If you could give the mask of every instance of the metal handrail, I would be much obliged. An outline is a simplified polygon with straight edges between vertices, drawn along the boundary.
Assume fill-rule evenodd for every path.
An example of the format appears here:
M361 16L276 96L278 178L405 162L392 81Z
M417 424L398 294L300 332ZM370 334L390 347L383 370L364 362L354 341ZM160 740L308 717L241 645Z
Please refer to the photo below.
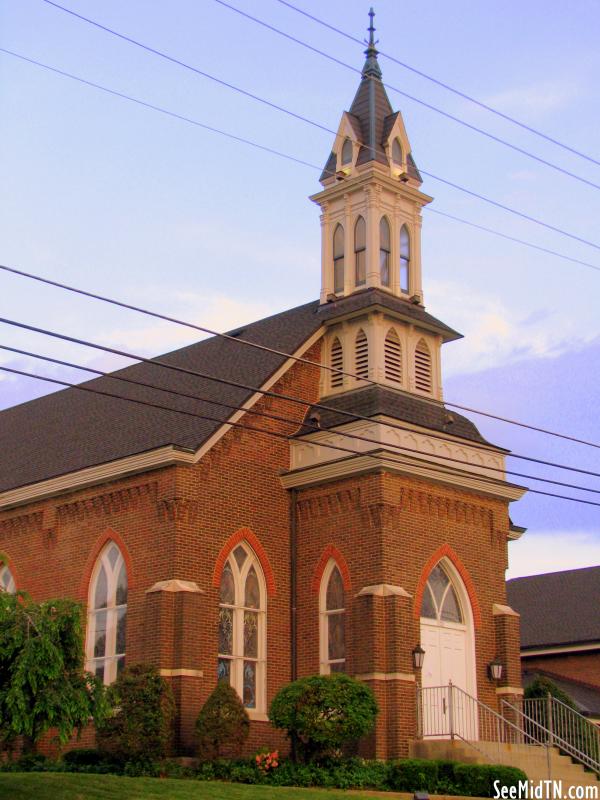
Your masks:
M560 750L585 766L600 774L600 729L578 712L557 698L549 694L544 698L526 698L521 701L524 711L502 699L503 705L520 714L529 725L534 724L546 731L547 743L551 746L555 745Z

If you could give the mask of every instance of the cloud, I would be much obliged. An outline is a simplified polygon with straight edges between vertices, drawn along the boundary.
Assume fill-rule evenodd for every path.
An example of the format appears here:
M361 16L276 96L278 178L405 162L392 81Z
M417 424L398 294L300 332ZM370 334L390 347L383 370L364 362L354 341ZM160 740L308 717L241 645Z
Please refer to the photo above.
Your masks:
M592 532L566 532L552 532L526 533L520 540L509 543L509 568L506 578L511 578L600 565L600 535Z
M449 281L430 281L427 294L435 315L447 320L465 335L465 339L444 351L444 374L449 375L476 372L493 367L498 367L529 358L554 357L571 350L580 348L594 339L595 333L582 334L582 330L573 316L545 308L534 308L522 313L506 304L500 299Z
M495 94L486 98L486 103L506 113L526 115L526 118L541 117L549 113L567 108L581 93L580 88L571 83L555 81L547 81L526 86L514 87Z

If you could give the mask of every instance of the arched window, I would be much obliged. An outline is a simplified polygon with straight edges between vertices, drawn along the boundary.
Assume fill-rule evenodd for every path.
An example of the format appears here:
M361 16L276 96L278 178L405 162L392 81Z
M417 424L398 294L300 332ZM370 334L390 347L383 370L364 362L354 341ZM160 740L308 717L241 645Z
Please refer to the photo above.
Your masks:
M386 336L384 344L385 378L390 381L401 384L402 380L402 354L401 343L397 334L394 328L390 328Z
M358 378L367 379L368 377L369 366L368 349L368 342L367 337L363 329L360 329L356 337L355 346L355 373Z
M103 549L96 562L90 583L88 603L87 654L87 669L108 684L112 683L125 665L126 640L127 598L128 589L127 574L123 557L117 545L111 541Z
M427 344L424 339L420 339L416 347L415 354L415 388L419 391L426 393L431 393L432 389L432 367L431 354Z
M421 613L421 617L442 621L463 624L464 617L457 594L446 572L439 563L432 571L427 582L423 595Z
M390 228L388 221L386 217L382 217L380 221L380 279L383 286L390 286L390 255L391 251Z
M6 592L12 594L16 593L16 587L14 579L12 574L8 566L0 567L0 592Z
M352 162L353 151L352 142L349 138L346 138L343 144L341 154L341 164L346 165Z
M345 594L341 572L332 558L327 565L323 574L320 591L320 653L321 673L326 674L345 671Z
M334 290L335 294L344 292L344 230L341 224L338 224L335 229L333 239L333 252L334 274Z
M236 690L246 708L264 712L266 704L265 679L266 641L266 591L263 573L257 557L246 542L241 542L233 551L224 565L220 588L218 664L217 671L218 680L227 680Z
M407 226L403 225L400 232L400 290L404 293L408 294L409 290L410 258L410 238Z
M403 160L402 153L402 147L399 139L395 138L392 143L392 160L396 165L401 165Z
M359 216L355 224L354 237L355 265L355 282L356 286L364 285L366 281L366 225L363 217Z
M343 350L340 340L336 337L333 342L331 348L331 357L330 362L332 369L341 371L332 371L330 374L331 378L330 380L332 388L338 388L343 386L344 376L341 370L343 370Z

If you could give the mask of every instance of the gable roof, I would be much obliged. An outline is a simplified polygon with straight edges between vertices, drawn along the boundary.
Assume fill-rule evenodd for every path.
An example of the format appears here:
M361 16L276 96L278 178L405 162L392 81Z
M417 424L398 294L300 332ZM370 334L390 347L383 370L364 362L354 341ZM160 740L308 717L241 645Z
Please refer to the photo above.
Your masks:
M217 421L210 421L70 388L47 395L0 412L0 492L6 491L168 445L195 452L233 413L231 409L201 401L182 398L151 388L138 387L118 380L120 376L238 406L247 401L255 392L145 363L140 363L81 384L91 388L213 417ZM285 363L286 357L247 347L219 337L212 337L160 357L160 361L259 388ZM238 331L240 339L276 348L285 353L294 353L322 324L316 313L318 304L314 301L248 325Z
M507 582L507 595L510 606L521 615L521 649L600 641L600 566L585 568L512 579Z

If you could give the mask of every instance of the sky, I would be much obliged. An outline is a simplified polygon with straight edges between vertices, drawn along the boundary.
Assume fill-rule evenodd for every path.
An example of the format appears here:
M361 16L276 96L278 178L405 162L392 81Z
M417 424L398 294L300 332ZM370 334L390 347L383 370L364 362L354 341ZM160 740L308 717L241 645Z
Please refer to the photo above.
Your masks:
M320 231L317 208L307 197L319 190L318 169L300 165L51 72L0 52L0 262L223 331L318 297L320 276ZM572 234L569 238L426 177L422 189L435 198L423 223L423 282L427 310L466 336L443 350L446 400L599 443L600 345L600 166L485 111L381 55L380 62L388 88L391 105L402 111L416 163L424 170ZM578 0L569 6L538 1L425 3L383 1L375 7L380 50L495 107L600 162L599 47L600 4ZM0 0L0 47L321 167L331 150L332 135L99 30L41 0ZM250 21L217 1L63 0L66 7L332 130L357 89L359 75ZM153 356L195 340L194 332L0 273L0 316ZM529 530L510 546L509 577L600 564L600 508L530 493L511 508L513 521ZM274 0L231 0L231 4L359 69L363 62L362 47ZM598 450L472 415L486 437L518 454L598 472ZM0 325L0 343L104 369L120 366L124 361ZM296 0L299 7L357 37L366 35L368 4L352 0ZM508 465L514 472L600 489L598 478L514 458ZM0 373L0 409L49 391L48 384ZM75 381L89 376L0 350L0 364ZM426 108L423 101L599 186L576 180ZM591 264L594 269L541 252L439 216L438 210ZM510 479L536 489L594 500L599 496L514 476Z

